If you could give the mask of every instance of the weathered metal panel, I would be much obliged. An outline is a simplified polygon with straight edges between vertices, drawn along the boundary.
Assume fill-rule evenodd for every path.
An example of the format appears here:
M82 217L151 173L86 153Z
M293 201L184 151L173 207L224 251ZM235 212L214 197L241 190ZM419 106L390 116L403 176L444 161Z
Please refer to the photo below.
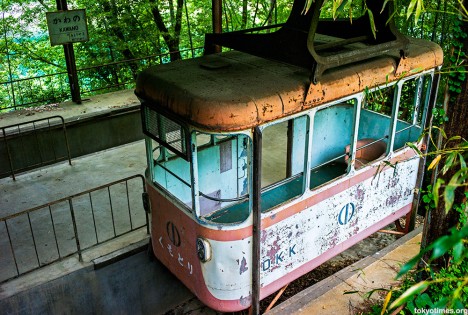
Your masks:
M287 278L288 274L322 255L335 255L344 250L342 244L350 240L359 233L389 217L395 212L411 204L413 197L413 189L415 184L419 159L414 159L397 165L395 169L389 168L382 172L335 195L297 213L273 225L262 231L261 265L261 287L266 287L279 279L283 278L283 282L288 283L291 279ZM231 242L210 240L213 250L213 259L201 266L204 279L208 289L215 298L223 300L236 298L244 301L250 294L251 242L251 236L243 239ZM340 185L345 185L346 181L341 180L332 183L327 187L321 188L318 192ZM284 209L274 210L275 214L264 214L264 216L279 214Z
M393 57L384 57L357 65L352 65L343 70L326 72L317 85L310 84L310 72L298 67L284 64L234 51L187 60L182 62L159 65L144 71L139 75L135 92L141 99L156 104L165 110L176 115L189 124L208 130L237 131L249 129L261 124L342 98L348 95L361 92L366 89L396 81L405 76L433 68L443 63L442 49L434 43L411 39L409 49L413 53L397 65ZM199 66L210 62L227 65L219 69L212 70ZM403 69L404 73L394 73Z

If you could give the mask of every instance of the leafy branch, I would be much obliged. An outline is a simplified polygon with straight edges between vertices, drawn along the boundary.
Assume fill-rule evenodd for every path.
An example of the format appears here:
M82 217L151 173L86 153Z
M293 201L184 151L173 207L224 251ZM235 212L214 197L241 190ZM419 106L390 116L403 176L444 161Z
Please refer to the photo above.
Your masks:
M468 157L468 141L459 136L455 136L448 138L445 132L442 128L436 126L432 126L429 132L429 138L433 146L436 146L436 142L432 136L432 130L437 130L446 141L442 148L425 154L420 151L419 148L412 143L407 143L407 145L417 152L420 157L429 156L434 156L434 158L428 167L428 170L433 170L442 163L442 167L440 172L443 176L450 170L458 169L452 176L448 182L441 178L437 178L436 182L432 188L432 192L436 208L439 202L442 188L442 194L446 213L452 208L455 197L455 190L460 187L468 187L468 168L466 160ZM428 132L426 131L421 137L421 138Z

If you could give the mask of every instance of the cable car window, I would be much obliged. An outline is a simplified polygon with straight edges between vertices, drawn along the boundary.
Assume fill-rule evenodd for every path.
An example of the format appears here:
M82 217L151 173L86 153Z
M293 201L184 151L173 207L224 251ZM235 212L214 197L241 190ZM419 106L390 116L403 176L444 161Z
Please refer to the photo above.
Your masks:
M355 104L358 101L354 99L346 103L342 103L319 110L315 113L314 118L312 141L311 166L310 188L315 188L325 183L340 177L346 174L348 169L346 150L350 148L354 128Z
M366 91L360 114L360 117L354 168L358 169L386 155L388 145L389 141L392 111L393 110L396 86L385 87L371 91Z
M143 132L153 140L147 141L148 149L152 153L148 155L149 163L153 163L149 169L152 173L150 177L156 185L168 192L174 199L179 201L186 205L190 205L191 201L191 184L190 173L189 152L187 143L188 139L186 130L178 123L157 112L153 107L149 106L146 103L142 105Z
M429 94L431 83L431 75L420 76L406 81L402 84L400 100L394 147L395 151L404 147L407 142L416 142L422 131L421 123L423 119L423 110L429 101Z
M145 104L142 108L143 122L143 132L148 136L168 149L172 154L176 154L188 161L189 159L189 152L187 142L188 139L186 130L181 125L158 112L153 108Z
M302 116L297 118L268 126L262 132L262 174L261 184L262 188L261 206L263 213L268 210L291 199L301 195L304 191L304 171L307 148L308 136L309 116Z
M249 215L249 201L248 197L250 173L249 158L251 143L249 138L245 135L231 135L227 136L215 135L211 135L201 133L197 135L197 140L207 136L211 136L214 141L198 147L196 156L198 177L199 195L198 201L200 206L199 216L208 221L219 223L238 223L246 220Z
M191 194L190 163L175 153L160 145L153 146L153 159L154 163L153 170L153 181L181 202L190 207L192 199L191 198ZM158 143L154 142L152 143L156 144Z
M197 147L200 147L206 145L210 145L213 141L213 136L206 134L198 132L196 132L196 139Z

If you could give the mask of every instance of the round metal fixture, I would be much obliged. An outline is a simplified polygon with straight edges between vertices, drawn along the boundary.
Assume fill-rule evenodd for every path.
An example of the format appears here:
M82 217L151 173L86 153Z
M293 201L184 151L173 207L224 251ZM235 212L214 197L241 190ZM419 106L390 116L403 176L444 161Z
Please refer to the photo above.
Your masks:
M205 239L198 236L196 246L197 244L197 254L200 261L204 263L210 260L211 260L212 254L211 246L208 240Z

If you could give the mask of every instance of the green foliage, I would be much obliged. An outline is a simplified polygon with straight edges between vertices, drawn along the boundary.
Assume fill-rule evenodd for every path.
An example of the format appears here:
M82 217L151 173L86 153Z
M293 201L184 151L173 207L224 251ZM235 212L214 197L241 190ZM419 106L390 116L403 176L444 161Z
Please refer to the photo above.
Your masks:
M462 309L468 304L468 250L467 246L468 236L468 228L466 215L467 203L454 207L456 211L463 213L460 220L458 228L451 229L450 234L438 239L401 267L398 276L402 279L399 287L390 290L387 298L382 305L373 305L367 314L412 314L416 314L417 309L435 310L440 309L449 309L453 310ZM447 266L437 270L433 268L431 262L449 253L452 260ZM414 271L415 267L426 253L431 253L429 261L425 262L422 270ZM428 276L421 282L420 277L423 272ZM429 199L430 193L423 195Z
M456 245L444 244L439 244L434 247L434 252L439 248L447 250L450 246L454 254L454 262L447 266L442 268L436 272L432 270L429 264L425 269L430 275L429 280L417 281L417 273L410 274L406 280L406 287L402 287L395 296L397 297L390 306L390 309L394 309L400 306L404 306L403 310L407 310L410 314L415 314L414 310L417 308L432 309L461 309L468 304L468 259L466 253L468 249L464 249L465 256L455 257ZM464 240L466 241L467 237L465 233ZM412 284L409 288L407 284Z
M444 109L440 107L434 107L432 111L433 123L434 126L441 126L446 122L448 121L448 117L447 117Z
M88 22L89 41L74 44L76 61L81 90L88 94L101 93L120 88L131 88L137 73L152 63L169 62L169 57L157 55L166 53L170 50L161 31L156 24L152 12L153 6L158 6L166 27L178 44L176 49L180 50L183 58L190 58L200 55L201 50L192 50L192 48L202 47L204 42L204 34L211 31L211 5L211 0L194 1L158 0L133 1L115 0L76 0L68 2L68 9L85 8ZM55 3L31 0L4 0L1 5L0 24L3 36L0 40L0 111L12 105L14 99L16 103L25 104L56 98L60 99L69 94L63 50L61 46L50 47L45 15L56 10ZM233 0L225 2L224 29L228 30L259 26L268 23L284 22L289 15L291 2L287 0ZM177 8L181 13L181 29L179 35L174 29ZM249 9L244 21L242 9L244 5ZM16 81L40 76L40 79Z
M468 185L468 169L466 161L468 158L468 141L465 140L458 136L448 139L442 129L437 128L446 140L445 144L441 150L429 153L435 157L428 168L430 170L442 162L441 173L446 174L450 169L455 171L447 184L444 179L438 178L432 190L432 195L434 199L435 206L438 205L440 193L443 189L442 194L445 205L446 213L452 208L455 196L455 190L460 187Z
M466 58L463 48L463 42L468 36L463 30L461 26L463 21L459 19L454 20L452 30L451 30L453 38L452 43L453 50L449 57L449 68L447 69L449 78L448 81L449 91L452 93L453 97L462 92L462 85L466 78L466 71L464 62Z
M449 234L441 237L425 248L417 255L401 267L397 276L401 281L399 287L391 289L382 305L373 305L367 314L413 314L419 309L432 310L440 309L461 310L468 305L468 227L467 214L468 200L460 205L453 206L454 211L460 212L459 225L451 229ZM424 203L430 208L435 207L433 189L429 186L422 196ZM448 265L435 270L432 261L449 254L450 258ZM426 253L430 253L429 261L423 262L423 269L416 270L414 269L422 260ZM421 275L426 275L425 279L421 280ZM468 199L468 191L464 195Z
M429 211L436 208L436 205L434 200L433 189L432 185L428 185L427 190L422 189L421 192L421 199L423 203L426 210L427 211Z

